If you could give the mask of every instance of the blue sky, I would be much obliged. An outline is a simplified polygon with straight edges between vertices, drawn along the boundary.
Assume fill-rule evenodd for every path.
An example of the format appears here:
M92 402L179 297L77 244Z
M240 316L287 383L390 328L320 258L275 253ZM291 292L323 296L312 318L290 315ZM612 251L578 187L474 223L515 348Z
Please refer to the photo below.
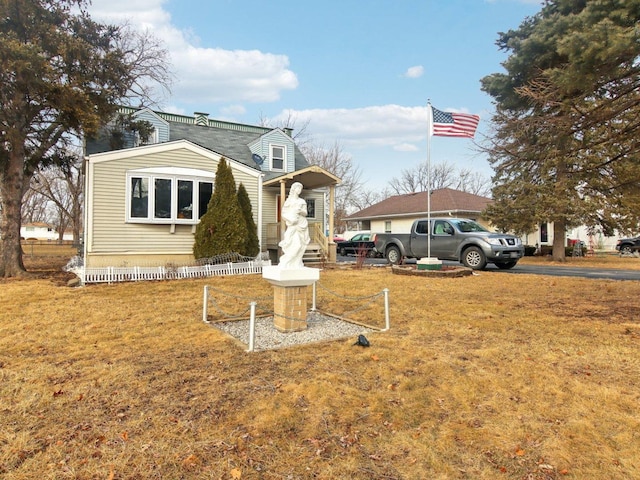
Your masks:
M309 121L308 131L314 144L328 146L338 142L360 170L366 188L381 189L404 169L411 169L427 160L427 101L438 109L479 114L481 119L476 141L491 133L488 122L492 109L491 99L479 89L481 77L501 70L500 63L507 57L494 46L499 32L517 28L525 17L535 14L541 7L541 0L332 0L321 1L240 0L93 0L89 13L97 20L113 23L127 21L136 28L148 28L163 41L171 57L175 79L171 95L163 99L160 106L166 111L192 115L194 111L210 113L210 117L251 124L267 118L275 124L285 118L293 118L298 126ZM490 177L491 170L484 156L476 151L470 139L432 137L431 163L445 162Z

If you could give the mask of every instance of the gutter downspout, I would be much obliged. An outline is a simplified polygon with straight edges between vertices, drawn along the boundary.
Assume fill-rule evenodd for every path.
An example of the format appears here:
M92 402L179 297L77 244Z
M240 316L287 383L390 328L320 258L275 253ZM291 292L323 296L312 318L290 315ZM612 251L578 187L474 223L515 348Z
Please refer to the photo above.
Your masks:
M264 233L262 229L263 227L263 182L264 174L261 173L258 177L258 202L257 206L258 210L257 215L257 229L260 233L259 238L259 251L262 252L262 247L264 244Z
M90 182L89 180L91 176L90 171L91 167L88 156L84 156L83 160L84 162L83 168L85 177L84 180L84 208L83 221L84 225L83 238L83 264L81 274L81 284L85 285L87 262L89 247L88 249L90 235L89 234L91 227L89 223L89 213L92 195L90 188Z

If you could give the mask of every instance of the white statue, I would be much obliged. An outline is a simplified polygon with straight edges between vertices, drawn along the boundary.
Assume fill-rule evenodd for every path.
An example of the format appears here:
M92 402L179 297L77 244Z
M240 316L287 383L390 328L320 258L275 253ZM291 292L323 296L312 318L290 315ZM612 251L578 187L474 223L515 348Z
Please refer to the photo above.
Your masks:
M287 227L283 238L278 245L283 249L283 254L280 258L278 266L284 269L304 268L302 259L307 246L310 242L307 217L307 208L306 201L299 196L303 188L302 183L296 182L290 186L289 195L284 204L281 214Z

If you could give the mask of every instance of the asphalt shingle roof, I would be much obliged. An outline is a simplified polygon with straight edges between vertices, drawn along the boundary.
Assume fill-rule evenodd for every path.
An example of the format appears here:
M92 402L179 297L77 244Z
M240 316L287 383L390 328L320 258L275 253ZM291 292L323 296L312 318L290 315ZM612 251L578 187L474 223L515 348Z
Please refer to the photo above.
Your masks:
M167 122L169 129L169 141L186 140L226 157L242 163L254 169L261 169L253 160L249 145L263 135L271 131L270 128L219 121L211 121L219 126L197 124L195 118L162 112L152 112ZM107 136L99 136L87 142L87 154L105 152L113 149L110 145ZM310 165L303 154L294 142L294 152L295 170L304 169ZM277 176L282 174L275 172L265 172L266 177ZM127 107L121 107L129 113L140 110ZM221 126L226 124L229 128Z
M402 195L392 196L380 202L348 216L345 220L361 220L393 216L409 216L423 214L427 215L427 192L418 192ZM444 188L431 191L431 214L437 214L463 212L480 212L493 201L489 198L449 188Z

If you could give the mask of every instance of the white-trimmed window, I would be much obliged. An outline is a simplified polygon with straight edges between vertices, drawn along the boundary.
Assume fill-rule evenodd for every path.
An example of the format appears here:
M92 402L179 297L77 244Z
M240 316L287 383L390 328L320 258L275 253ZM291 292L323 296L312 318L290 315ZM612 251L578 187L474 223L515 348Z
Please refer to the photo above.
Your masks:
M155 144L159 143L159 129L155 126L153 130L150 134L146 141L142 141L139 132L135 131L135 136L133 142L134 142L134 146L149 145Z
M280 171L285 171L286 147L282 145L270 145L270 150L271 170Z
M307 218L316 218L315 205L316 207L315 199L311 198L312 199L306 198L308 199L305 199L307 206Z
M206 211L213 189L213 173L199 170L174 167L162 167L136 170L127 173L127 221L134 223L154 223L169 224L178 223L195 224Z

